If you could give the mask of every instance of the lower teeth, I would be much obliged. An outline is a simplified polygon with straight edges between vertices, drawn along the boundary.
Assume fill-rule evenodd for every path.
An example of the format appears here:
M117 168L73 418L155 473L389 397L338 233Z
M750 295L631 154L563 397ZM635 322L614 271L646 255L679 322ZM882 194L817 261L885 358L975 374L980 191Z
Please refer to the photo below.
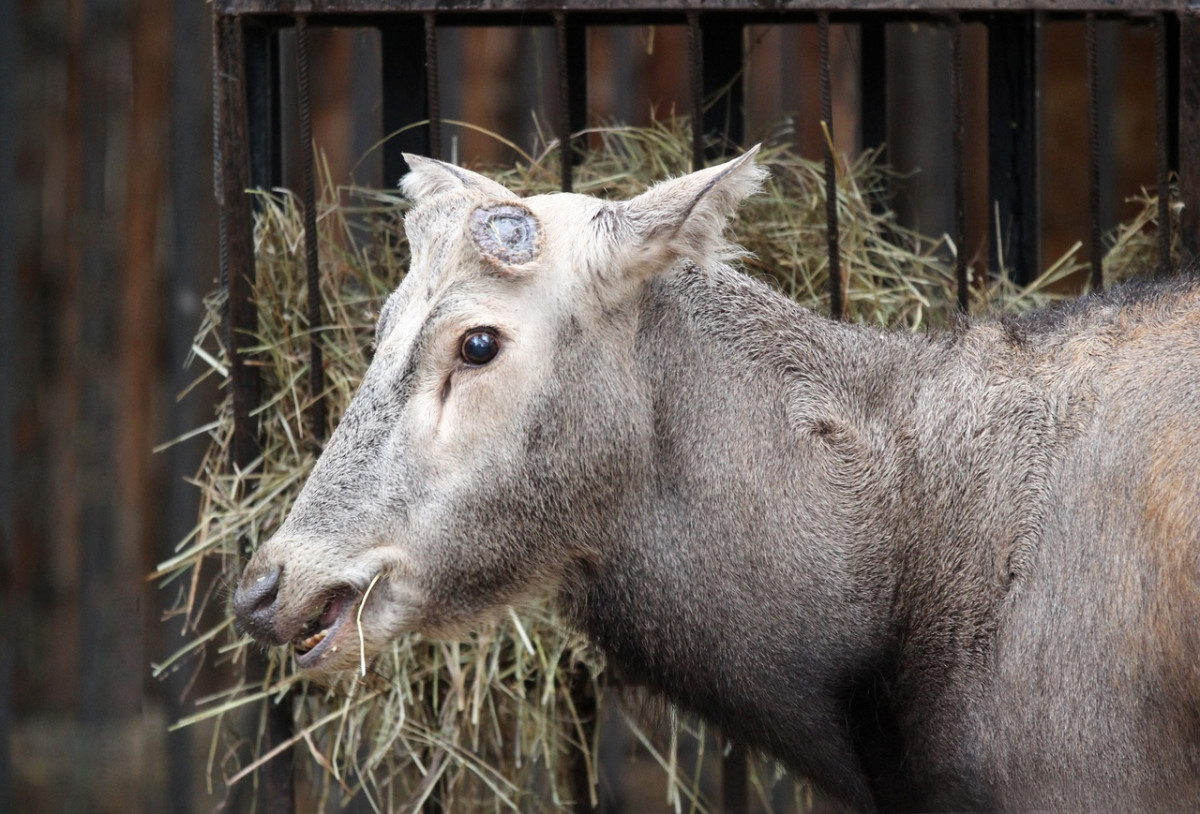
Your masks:
M328 633L326 629L315 634L296 644L295 648L300 654L304 654L310 651L322 642Z

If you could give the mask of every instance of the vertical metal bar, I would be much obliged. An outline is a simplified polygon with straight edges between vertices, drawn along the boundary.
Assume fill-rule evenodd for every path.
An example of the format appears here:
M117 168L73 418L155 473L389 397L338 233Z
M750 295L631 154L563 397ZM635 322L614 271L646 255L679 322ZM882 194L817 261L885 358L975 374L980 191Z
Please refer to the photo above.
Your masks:
M247 132L246 72L243 57L243 28L241 20L214 12L216 19L214 46L216 53L214 91L217 105L215 159L216 190L220 219L220 265L222 285L227 291L227 317L234 423L231 464L240 468L248 467L258 455L258 432L250 413L261 397L257 369L246 364L241 348L245 334L253 332L257 325L257 313L250 295L255 282L255 271L252 240L252 214L250 200L244 191L251 186Z
M13 441L18 400L24 393L23 381L18 379L16 350L20 336L17 320L18 283L17 274L17 231L13 217L0 217L0 371L0 575L0 624L8 631L17 631L18 579L13 578L17 557L15 535L16 456ZM0 75L9 79L0 83L0 200L16 201L16 172L18 95L17 70L19 66L18 12L16 0L0 0ZM7 733L0 745L0 810L16 811L11 749L13 726L13 682L15 662L14 635L8 634L0 642L0 732Z
M704 153L703 88L702 84L703 66L703 44L698 12L689 11L687 15L689 59L688 67L689 83L689 113L692 130L692 170L698 170L704 166Z
M1160 14L1155 21L1155 63L1156 177L1158 212L1158 244L1159 260L1157 274L1163 277L1172 271L1171 248L1170 194L1168 157L1169 143L1167 114L1168 100L1167 66L1169 58L1167 47L1167 20L1165 14Z
M556 69L559 108L557 127L557 136L560 146L561 189L565 192L572 192L572 172L571 117L571 88L569 74L569 48L566 13L559 11L554 14Z
M1169 170L1177 175L1179 167L1179 133L1178 129L1180 92L1179 82L1180 72L1180 16L1173 12L1164 12L1161 17L1165 27L1165 46L1167 55L1166 68L1166 92L1167 154ZM1191 6L1197 7L1194 1Z
M744 43L742 19L730 14L709 14L699 18L703 54L701 74L701 92L703 101L709 105L702 115L703 129L710 142L705 156L709 159L717 159L734 153L744 138L744 94L742 76Z
M577 20L560 11L554 14L559 116L557 126L557 136L561 146L561 187L563 191L572 191L572 168L577 164L579 156L579 146L573 142L572 135L586 128L587 73L586 28Z
M992 230L992 267L996 270L1006 267L1018 283L1028 283L1036 277L1040 259L1039 235L1038 130L1037 102L1038 96L1038 20L1035 12L997 13L989 22L988 69L990 226Z
M722 759L722 806L723 814L745 814L748 810L748 775L747 752L744 746L737 742L730 742Z
M969 313L970 297L966 243L964 139L965 131L963 104L963 26L960 18L955 14L952 26L951 94L952 124L952 166L954 199L955 267L957 306L960 312Z
M1179 14L1180 35L1178 140L1179 146L1179 195L1182 206L1180 217L1180 234L1182 261L1187 266L1200 262L1200 10L1194 9Z
M1100 164L1100 129L1098 65L1097 50L1097 22L1094 13L1090 12L1086 16L1085 31L1087 103L1088 109L1088 152L1089 156L1088 175L1090 222L1090 286L1093 291L1100 291L1104 289L1103 268L1103 251L1101 237L1103 227L1101 205Z
M440 159L442 155L442 146L438 56L436 18L433 13L425 13L423 18L425 37L426 93L427 105L427 113L429 121L428 152L429 157Z
M324 391L323 355L319 332L323 322L319 267L319 238L317 232L317 195L311 107L310 61L309 34L306 15L299 15L296 19L295 33L296 39L300 151L302 170L302 196L307 287L310 357L310 371L309 382L312 401L308 410L311 435L319 442L325 439L327 412Z
M826 236L829 259L829 277L830 311L832 318L841 320L846 317L845 287L846 283L842 273L840 261L839 230L837 206L837 182L833 140L834 134L833 125L832 86L830 59L829 34L829 12L819 12L818 17L818 37L819 51L822 123L824 131L824 166L826 201Z
M216 109L216 192L220 209L221 275L227 290L228 339L234 422L231 465L242 470L250 468L259 454L260 442L253 411L261 399L261 386L256 367L248 364L240 348L257 329L257 309L251 297L255 282L251 201L244 191L252 185L250 158L246 150L252 139L247 102L247 59L245 27L240 19L223 15L214 6L214 90ZM262 769L263 808L270 814L286 814L294 810L291 751L268 762ZM291 737L290 703L269 704L266 711L266 731L260 753L265 753ZM247 658L246 677L249 682L262 681L267 669L267 658L255 650ZM255 123L260 126L269 115L259 105ZM243 560L250 555L249 541L242 541ZM255 50L256 59L269 52Z
M383 149L384 185L395 185L408 170L401 154L408 152L430 156L434 148L430 127L414 127L417 123L430 120L431 100L429 93L430 87L427 32L430 25L427 19L413 15L395 15L394 20L380 27L381 40L384 144Z

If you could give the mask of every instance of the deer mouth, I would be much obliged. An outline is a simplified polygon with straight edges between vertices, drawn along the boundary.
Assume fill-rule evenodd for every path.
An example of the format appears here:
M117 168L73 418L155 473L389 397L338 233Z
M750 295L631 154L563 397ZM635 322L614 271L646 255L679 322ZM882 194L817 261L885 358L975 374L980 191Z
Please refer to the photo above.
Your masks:
M352 616L358 594L350 589L344 589L331 594L319 611L302 629L300 633L291 641L297 664L302 670L312 667L327 656L337 652L339 646L338 641L344 628L348 628L347 620Z

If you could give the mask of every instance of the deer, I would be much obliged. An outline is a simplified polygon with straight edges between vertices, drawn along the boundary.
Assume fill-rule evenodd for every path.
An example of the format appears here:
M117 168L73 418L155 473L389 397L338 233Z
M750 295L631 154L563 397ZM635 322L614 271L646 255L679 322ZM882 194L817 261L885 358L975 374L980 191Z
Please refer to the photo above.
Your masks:
M837 807L853 810L1197 809L1200 796L1200 287L1192 276L1126 286L1022 317L962 319L949 330L917 333L838 322L805 309L740 270L726 226L768 175L753 149L729 162L664 181L625 202L561 193L522 198L481 174L424 157L406 156L410 268L379 314L372 364L284 522L245 567L232 602L240 628L265 645L290 648L301 671L318 678L346 672L408 632L454 637L518 604L544 598L599 648L611 669L809 779Z

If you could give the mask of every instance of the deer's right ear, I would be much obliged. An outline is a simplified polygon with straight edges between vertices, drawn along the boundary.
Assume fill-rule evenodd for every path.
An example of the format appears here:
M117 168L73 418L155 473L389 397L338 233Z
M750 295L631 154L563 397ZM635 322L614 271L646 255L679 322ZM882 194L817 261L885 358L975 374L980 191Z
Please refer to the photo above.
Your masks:
M501 200L517 199L517 195L498 183L477 173L437 160L406 153L402 154L411 171L399 181L403 194L415 204L425 199L448 193L467 190L476 191L492 199Z
M758 191L768 174L767 169L754 163L761 146L757 145L731 161L658 184L621 206L624 222L633 234L622 242L623 257L620 266L644 276L671 267L679 258L687 258L701 264L715 258L724 259L739 252L723 238L727 222L742 201Z

